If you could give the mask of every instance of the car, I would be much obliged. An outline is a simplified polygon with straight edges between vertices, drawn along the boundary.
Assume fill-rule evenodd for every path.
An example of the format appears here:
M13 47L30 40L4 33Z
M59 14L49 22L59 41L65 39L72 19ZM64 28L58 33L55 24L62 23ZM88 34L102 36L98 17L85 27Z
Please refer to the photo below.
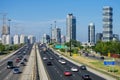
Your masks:
M79 71L77 67L73 67L72 66L71 71L76 72L78 72Z
M52 64L52 62L48 61L47 64L49 66L53 65Z
M23 61L22 60L21 65L26 66L25 62Z
M79 67L81 68L79 69L83 70L87 70L86 66L84 65L83 65Z
M93 80L89 77L91 76L87 74L83 74L85 75L82 75L82 79L85 80Z
M100 59L104 60L105 59L104 56L101 56Z
M19 68L14 68L13 71L14 74L19 74L20 72Z
M62 64L66 64L66 62L64 60L60 59L57 61L60 62Z
M52 57L50 57L50 60L54 60L54 58Z
M43 60L47 60L47 57L43 57Z
M19 63L20 61L20 59L18 58L16 58L16 63Z
M7 69L11 69L15 66L14 65L12 60L8 60L7 63Z
M60 59L64 59L63 58L60 54L59 57Z
M24 58L24 61L27 62L27 60L28 59Z
M71 76L72 74L69 70L65 70L67 71L64 71L64 75L67 76Z

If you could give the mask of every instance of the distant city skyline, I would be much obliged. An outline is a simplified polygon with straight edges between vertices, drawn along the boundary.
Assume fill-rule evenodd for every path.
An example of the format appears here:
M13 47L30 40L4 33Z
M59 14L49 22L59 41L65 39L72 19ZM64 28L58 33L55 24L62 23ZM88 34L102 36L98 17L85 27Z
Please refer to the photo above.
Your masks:
M77 40L84 42L86 42L88 39L88 26L90 22L91 22L95 23L96 29L95 33L102 33L103 29L102 18L103 20L102 11L103 7L106 6L111 6L113 9L113 33L118 34L120 35L120 31L119 33L120 27L120 22L119 24L120 18L120 9L119 11L120 4L119 6L120 0L96 0L92 1L88 0L82 0L78 1L70 0L51 0L53 1L47 0L42 1L38 0L34 1L35 0L19 0L21 1L15 0L1 0L0 3L0 13L7 13L7 18L10 19L11 19L11 35L17 34L34 35L38 38L41 38L44 33L49 34L50 34L50 24L54 24L54 21L56 21L56 25L60 27L62 35L66 35L66 15L69 13L73 13L76 18L76 36ZM2 14L0 14L0 29L1 31L2 23Z

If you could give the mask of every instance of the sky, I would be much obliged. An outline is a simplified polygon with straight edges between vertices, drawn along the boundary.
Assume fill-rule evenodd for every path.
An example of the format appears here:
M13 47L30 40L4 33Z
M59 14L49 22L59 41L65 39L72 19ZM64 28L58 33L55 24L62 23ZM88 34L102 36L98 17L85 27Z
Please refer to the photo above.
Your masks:
M57 27L61 28L61 31L62 35L66 35L66 18L67 14L72 13L76 18L76 28L77 34L76 32L77 40L78 40L82 42L87 42L88 38L88 26L92 21L95 25L95 28L96 32L94 33L102 33L103 29L102 18L102 8L105 6L111 6L113 9L113 33L115 34L119 34L120 36L120 0L0 0L0 30L1 30L2 24L2 18L3 14L4 14L8 15L6 17L7 19L11 19L10 23L11 29L11 35L18 34L33 35L37 37L37 39L41 38L41 37L44 33L49 34L50 34L51 30L50 32L51 23L53 28L54 26L54 21L56 21L56 23ZM6 23L8 24L8 20ZM0 32L1 34L1 31Z

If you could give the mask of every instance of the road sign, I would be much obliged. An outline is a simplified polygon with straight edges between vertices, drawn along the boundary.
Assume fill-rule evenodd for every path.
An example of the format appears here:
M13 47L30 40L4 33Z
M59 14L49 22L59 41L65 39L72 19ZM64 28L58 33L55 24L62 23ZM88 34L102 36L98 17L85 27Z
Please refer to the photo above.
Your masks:
M112 60L104 60L104 65L106 66L110 66L115 65L115 60L114 59Z
M56 47L55 48L59 49L63 48L63 49L67 48L67 46L59 44L58 44L54 46Z

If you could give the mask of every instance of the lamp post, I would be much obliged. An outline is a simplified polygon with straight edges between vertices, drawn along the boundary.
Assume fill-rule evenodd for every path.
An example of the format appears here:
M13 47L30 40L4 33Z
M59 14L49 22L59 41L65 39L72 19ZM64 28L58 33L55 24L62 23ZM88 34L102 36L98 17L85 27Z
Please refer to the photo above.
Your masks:
M72 30L71 32L72 24L70 27L70 56L72 56L71 51L71 34Z
M51 39L50 37L50 43L52 43L52 24L49 25L51 25L50 30Z

